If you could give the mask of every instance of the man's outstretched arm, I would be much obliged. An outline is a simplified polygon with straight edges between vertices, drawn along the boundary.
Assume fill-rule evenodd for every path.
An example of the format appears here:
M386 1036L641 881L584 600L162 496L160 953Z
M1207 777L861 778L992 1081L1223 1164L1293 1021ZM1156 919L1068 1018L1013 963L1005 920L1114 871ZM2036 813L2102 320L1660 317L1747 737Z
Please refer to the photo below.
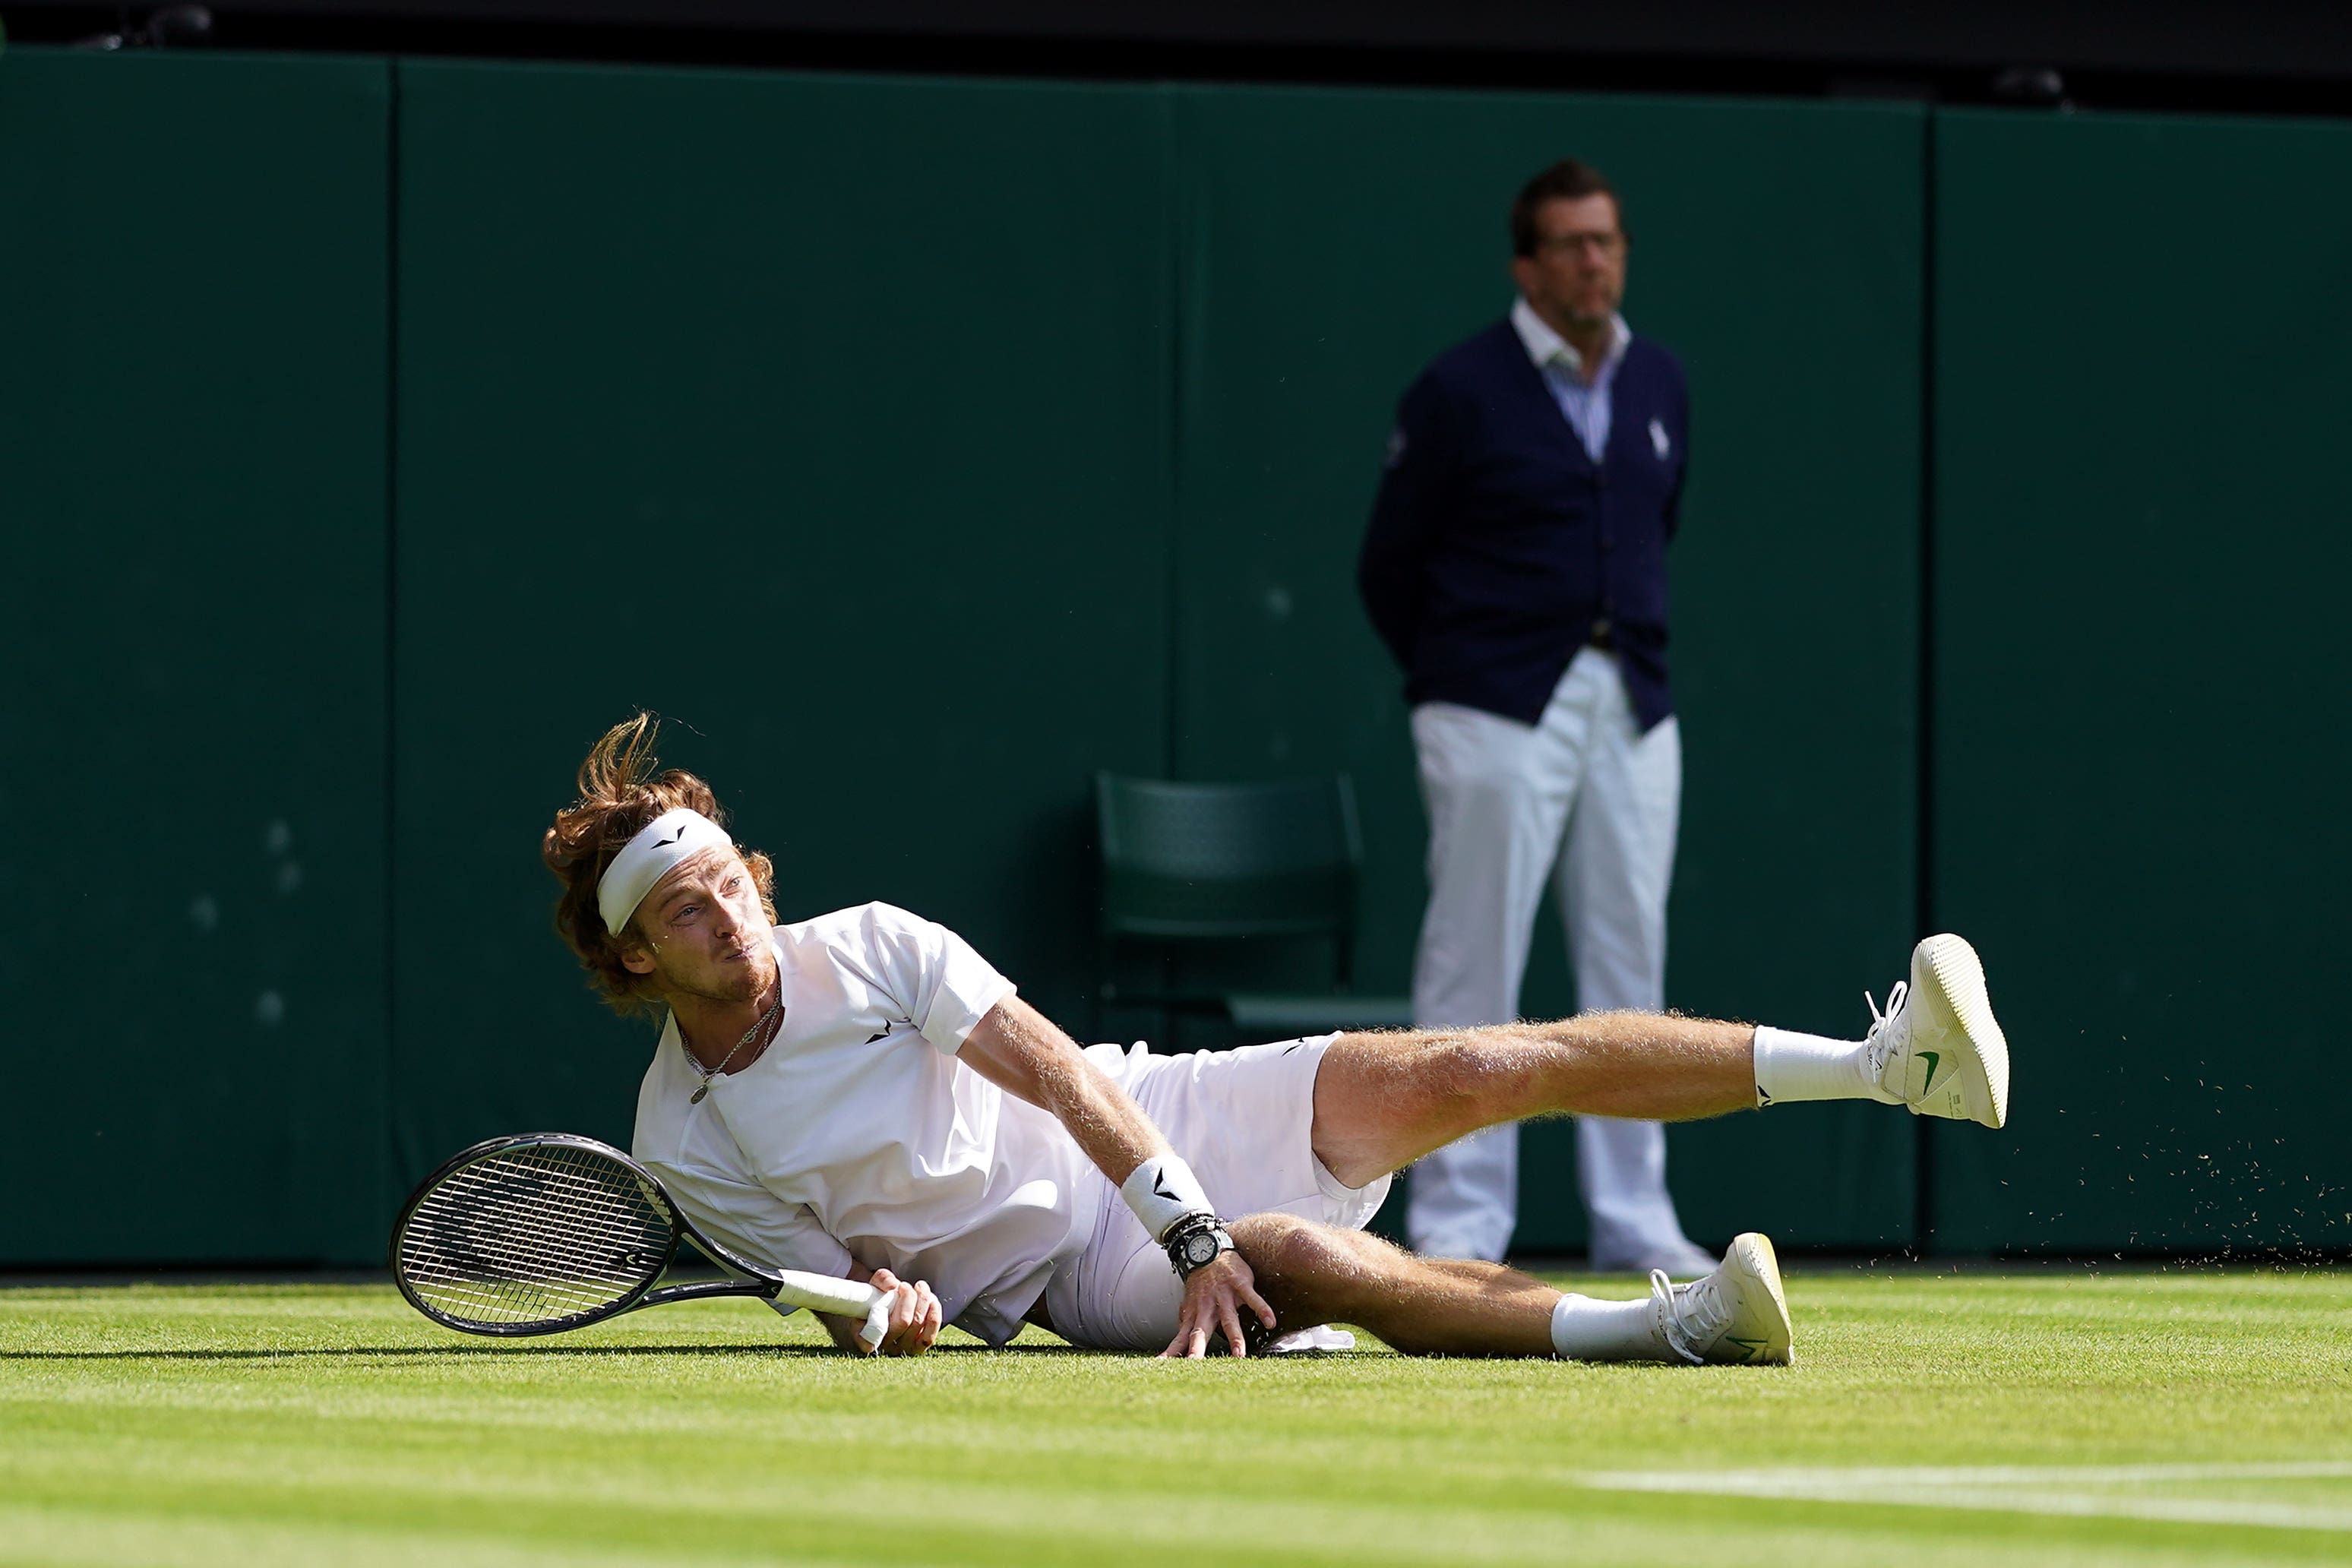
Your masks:
M1143 1162L1172 1152L1163 1135L1124 1091L1090 1062L1069 1037L1017 995L1009 995L988 1011L957 1053L962 1061L1003 1089L1053 1114L1114 1186L1121 1186ZM1188 1277L1178 1332L1167 1353L1202 1357L1211 1333L1222 1328L1233 1354L1242 1354L1241 1312L1251 1311L1270 1330L1276 1315L1256 1289L1251 1269L1237 1252L1227 1252Z

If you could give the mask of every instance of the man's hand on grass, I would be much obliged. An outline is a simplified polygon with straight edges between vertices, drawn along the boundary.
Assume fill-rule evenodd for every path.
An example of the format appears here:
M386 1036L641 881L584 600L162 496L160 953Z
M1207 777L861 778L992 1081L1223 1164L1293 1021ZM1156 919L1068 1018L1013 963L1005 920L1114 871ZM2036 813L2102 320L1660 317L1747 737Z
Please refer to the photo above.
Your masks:
M1240 1313L1250 1310L1269 1331L1276 1326L1276 1313L1255 1289L1254 1273L1237 1251L1229 1251L1196 1269L1187 1278L1178 1331L1161 1356L1204 1360L1209 1339L1213 1332L1223 1331L1230 1356L1241 1357L1246 1354Z
M877 1289L893 1293L888 1331L871 1353L892 1356L918 1355L931 1348L942 1326L942 1307L932 1289L926 1281L902 1282L887 1269L877 1269L867 1282ZM861 1352L866 1348L853 1336L851 1342Z

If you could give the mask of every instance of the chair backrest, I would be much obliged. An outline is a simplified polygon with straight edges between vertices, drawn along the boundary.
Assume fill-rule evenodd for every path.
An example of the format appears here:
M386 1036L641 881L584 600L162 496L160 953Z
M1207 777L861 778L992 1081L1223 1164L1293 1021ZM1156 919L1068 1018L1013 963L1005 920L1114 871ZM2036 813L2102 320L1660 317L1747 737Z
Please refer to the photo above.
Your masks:
M1107 936L1217 939L1330 934L1345 947L1352 931L1361 845L1351 781L1343 773L1311 779L1248 784L1191 784L1129 778L1105 773L1097 779L1097 822L1104 872L1102 929Z

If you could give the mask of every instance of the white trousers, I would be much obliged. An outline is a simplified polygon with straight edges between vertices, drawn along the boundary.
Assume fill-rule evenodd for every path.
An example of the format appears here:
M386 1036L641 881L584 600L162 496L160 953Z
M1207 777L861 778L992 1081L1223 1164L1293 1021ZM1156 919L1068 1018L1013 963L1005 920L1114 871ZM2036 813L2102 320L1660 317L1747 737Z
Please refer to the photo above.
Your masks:
M1410 715L1431 829L1428 866L1431 897L1421 933L1413 983L1414 1022L1421 1027L1457 1027L1516 1020L1536 913L1549 879L1563 917L1580 1010L1663 1009L1666 904L1676 840L1681 780L1680 731L1673 717L1640 733L1614 657L1589 647L1575 656L1536 726L1463 706L1431 701ZM1686 1246L1664 1182L1664 1130L1656 1122L1584 1117L1578 1121L1579 1168L1595 1267L1622 1267L1660 1250ZM1500 1260L1516 1227L1517 1127L1505 1123L1458 1141L1412 1167L1406 1222L1411 1245L1428 1255Z

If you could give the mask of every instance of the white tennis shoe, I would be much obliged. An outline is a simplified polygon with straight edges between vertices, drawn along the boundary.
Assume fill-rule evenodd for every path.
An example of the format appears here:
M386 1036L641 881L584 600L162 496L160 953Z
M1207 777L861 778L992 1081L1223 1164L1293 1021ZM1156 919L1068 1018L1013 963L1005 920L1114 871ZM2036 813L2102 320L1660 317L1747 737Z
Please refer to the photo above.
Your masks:
M2004 1036L1992 1016L1980 962L1972 947L1958 935L1939 934L1919 942L1913 953L1909 979L1894 988L1884 1015L1866 994L1874 1021L1864 1045L1880 1100L1907 1105L1915 1114L1975 1121L1997 1129L2006 1122L2010 1085L2010 1061Z
M1676 1355L1690 1363L1794 1364L1792 1330L1774 1249L1767 1237L1746 1232L1734 1239L1720 1266L1703 1279L1677 1287L1661 1270L1652 1272L1651 1283L1661 1338Z

